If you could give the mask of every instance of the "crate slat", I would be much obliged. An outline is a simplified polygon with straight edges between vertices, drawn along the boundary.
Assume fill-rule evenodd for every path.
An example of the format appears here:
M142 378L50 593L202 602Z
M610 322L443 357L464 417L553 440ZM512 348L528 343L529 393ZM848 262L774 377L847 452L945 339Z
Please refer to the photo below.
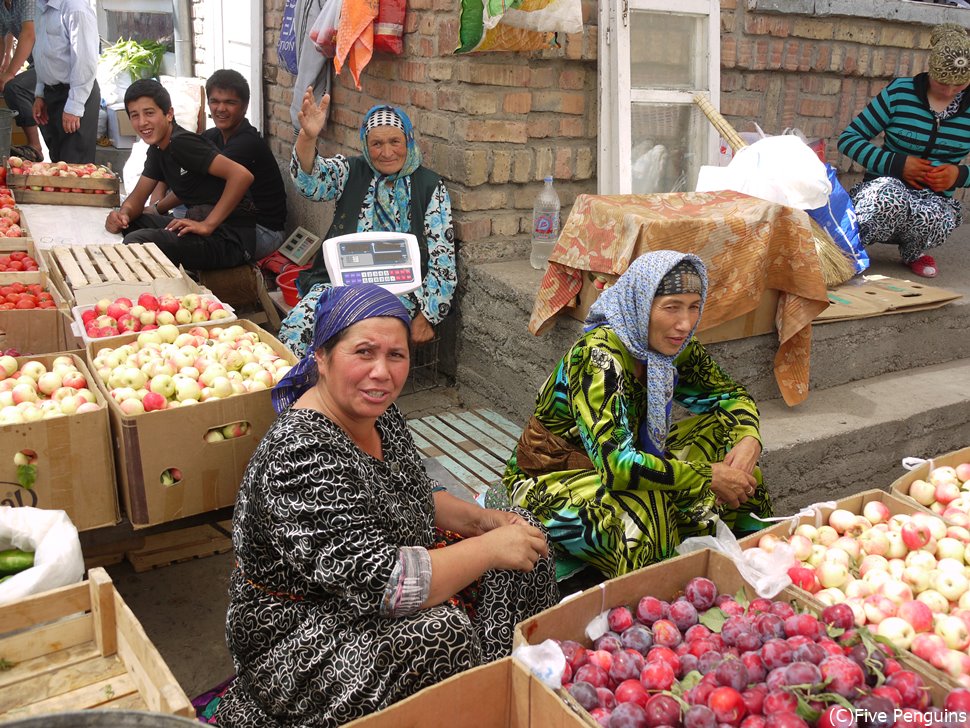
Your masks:
M78 617L16 634L0 641L0 657L11 662L18 662L38 657L62 649L82 644L93 639L93 621L90 613Z
M28 597L19 601L0 606L0 624L4 632L12 632L55 620L72 613L85 611L89 604L89 595L87 586L83 584L75 584Z
M35 677L54 669L64 668L99 656L96 644L90 641L78 645L13 664L10 669L0 672L0 688L31 681Z
M68 666L59 666L34 676L28 685L18 684L0 688L0 715L19 711L40 703L45 703L52 700L61 700L65 695L100 684L126 674L125 667L116 656L106 657L97 656Z
M124 245L118 249L118 252L135 274L138 280L144 282L149 282L154 279L143 264L140 256L135 254L135 245Z
M122 257L119 251L123 249L116 245L105 245L100 248L105 255L113 264L121 279L128 282L139 282L139 278Z
M99 246L88 246L87 250L93 261L97 269L100 273L104 280L111 281L121 281L120 277L108 260L105 254Z
M181 272L163 252L158 248L157 244L151 242L142 244L145 251L150 256L161 266L167 276L176 278L181 276Z
M143 628L119 594L115 591L115 601L118 653L149 709L154 711L194 717L195 713L193 706L154 646L148 638Z
M84 274L90 282L95 282L103 279L94 265L88 252L85 247L73 247L69 249L73 255L75 260Z
M74 690L12 709L1 715L5 719L24 718L30 716L97 708L106 702L125 696L137 690L130 674L122 673Z
M153 277L160 278L166 276L154 258L151 253L147 248L147 244L132 244L129 247L136 255L139 262Z
M53 257L70 286L74 289L88 285L89 281L77 263L68 247L54 247L51 252Z

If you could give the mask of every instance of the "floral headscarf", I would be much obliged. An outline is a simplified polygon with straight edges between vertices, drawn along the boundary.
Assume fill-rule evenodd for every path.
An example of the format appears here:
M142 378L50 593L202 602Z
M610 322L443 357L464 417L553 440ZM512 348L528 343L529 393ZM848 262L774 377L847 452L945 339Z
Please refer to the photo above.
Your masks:
M325 289L318 301L315 309L313 342L307 353L272 390L272 402L276 412L281 413L317 382L318 372L315 354L324 344L339 332L365 319L383 316L399 318L409 329L410 318L405 307L398 298L382 287L372 284L344 286Z
M397 209L403 211L409 209L410 193L407 178L421 165L421 153L415 141L413 129L410 119L401 109L387 105L377 105L368 110L360 129L360 137L362 144L364 157L376 177L373 229L390 232L409 232L395 226L392 210ZM403 130L408 153L401 170L392 175L384 175L377 170L371 158L366 138L369 131L378 126L391 126ZM410 221L407 215L401 214L402 225L409 225Z
M610 326L631 354L646 366L647 417L640 430L640 445L662 456L670 425L670 406L673 396L676 370L673 362L696 332L696 325L679 351L672 356L662 354L648 347L650 314L654 298L664 276L682 261L692 264L701 279L701 313L706 299L707 287L706 269L701 259L694 255L665 250L647 253L635 259L613 286L605 290L591 307L585 323L587 331L601 325Z

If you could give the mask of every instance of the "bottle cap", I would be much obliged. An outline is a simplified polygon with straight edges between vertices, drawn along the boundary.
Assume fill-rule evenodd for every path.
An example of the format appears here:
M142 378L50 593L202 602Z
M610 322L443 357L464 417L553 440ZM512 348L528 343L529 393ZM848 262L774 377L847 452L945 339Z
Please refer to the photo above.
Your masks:
M551 176L547 176L543 179L546 183L550 183L553 182L553 177Z

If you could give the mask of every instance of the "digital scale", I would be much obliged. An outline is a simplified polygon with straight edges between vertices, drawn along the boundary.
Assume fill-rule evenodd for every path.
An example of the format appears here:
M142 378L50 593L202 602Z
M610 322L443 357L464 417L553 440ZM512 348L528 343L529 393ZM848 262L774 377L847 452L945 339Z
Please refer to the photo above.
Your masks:
M321 238L302 227L297 227L280 247L279 252L298 266L307 266L321 245Z
M380 285L395 295L402 295L420 287L422 278L421 271L420 250L417 237L410 233L384 232L360 232L327 239L323 244L324 259L330 279L335 286L368 283Z

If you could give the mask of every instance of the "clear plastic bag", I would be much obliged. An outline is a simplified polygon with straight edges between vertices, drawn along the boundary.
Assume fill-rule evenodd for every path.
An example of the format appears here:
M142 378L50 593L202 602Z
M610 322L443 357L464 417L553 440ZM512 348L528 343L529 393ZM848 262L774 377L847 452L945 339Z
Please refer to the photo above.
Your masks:
M792 583L787 573L789 569L797 564L793 548L786 543L777 544L771 554L759 548L742 550L736 538L727 526L719 519L716 529L716 536L693 537L685 540L677 548L677 552L681 555L708 548L721 552L734 562L745 581L752 586L760 597L771 598Z
M309 37L320 54L328 58L333 58L336 54L337 36L343 0L327 0L309 31Z

